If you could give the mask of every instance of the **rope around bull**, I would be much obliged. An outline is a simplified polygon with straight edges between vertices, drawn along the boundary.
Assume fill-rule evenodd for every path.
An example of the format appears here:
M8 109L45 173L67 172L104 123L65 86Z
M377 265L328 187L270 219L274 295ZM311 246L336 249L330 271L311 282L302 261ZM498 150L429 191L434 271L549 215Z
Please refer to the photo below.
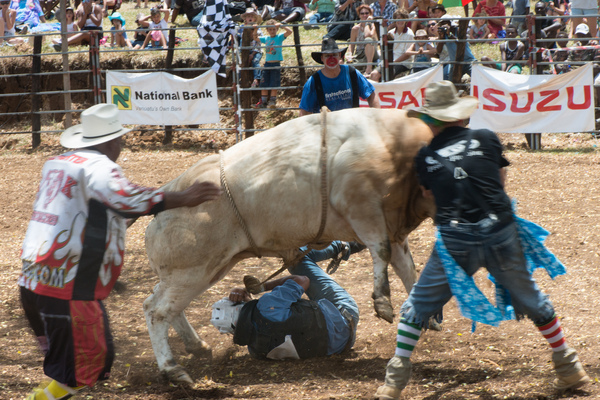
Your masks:
M320 151L321 155L320 159L321 169L321 223L317 234L311 243L317 243L320 239L324 231L327 220L328 203L327 168L327 115L330 111L327 107L323 106L321 110L321 147ZM220 180L223 187L241 227L249 241L252 248L256 255L260 258L261 254L240 212L236 205L226 179L224 163L223 151L219 151L220 157ZM298 262L312 250L312 246L309 244L306 250L300 253L291 261L283 263L282 267L266 279L262 281L255 277L247 275L243 278L244 284L247 290L251 293L256 294L261 292L264 283L272 279L281 273L290 266L294 265Z

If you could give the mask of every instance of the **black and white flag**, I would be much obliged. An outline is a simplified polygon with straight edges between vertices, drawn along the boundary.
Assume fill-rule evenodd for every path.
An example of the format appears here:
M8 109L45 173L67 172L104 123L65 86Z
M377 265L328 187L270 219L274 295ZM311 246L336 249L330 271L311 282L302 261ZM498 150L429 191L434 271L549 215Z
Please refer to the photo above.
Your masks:
M197 29L200 37L199 44L211 67L218 75L225 76L226 66L226 55L229 49L230 36L235 33L235 27L228 10L226 0L207 0L201 22Z

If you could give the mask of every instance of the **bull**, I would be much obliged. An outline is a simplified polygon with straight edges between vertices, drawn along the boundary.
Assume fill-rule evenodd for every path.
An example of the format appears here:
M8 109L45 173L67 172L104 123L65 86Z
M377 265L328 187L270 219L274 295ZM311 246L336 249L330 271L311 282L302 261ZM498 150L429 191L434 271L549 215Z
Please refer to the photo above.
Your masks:
M289 121L235 145L218 155L212 155L202 159L163 188L171 191L184 189L195 181L225 182L228 194L194 208L180 208L159 213L148 226L145 239L149 263L161 280L144 303L145 318L159 369L172 381L192 382L188 373L175 361L167 340L169 325L173 326L184 342L186 351L198 356L210 355L210 346L199 337L186 318L184 311L191 301L225 276L240 260L258 255L281 257L289 262L298 247L308 244L321 244L334 240L358 241L366 245L373 259L374 279L373 299L377 315L389 322L393 321L387 267L389 262L409 292L418 277L407 242L407 235L435 211L433 202L423 197L414 171L413 160L419 149L431 140L432 132L419 119L407 118L405 111L364 108L311 115ZM318 243L314 243L320 225L324 225Z

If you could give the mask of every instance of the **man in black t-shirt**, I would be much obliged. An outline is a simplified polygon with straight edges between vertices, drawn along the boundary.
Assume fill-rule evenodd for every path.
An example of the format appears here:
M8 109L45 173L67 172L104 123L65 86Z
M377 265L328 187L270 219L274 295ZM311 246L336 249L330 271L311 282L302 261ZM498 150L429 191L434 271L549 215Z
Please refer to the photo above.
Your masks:
M431 143L421 149L416 158L418 178L425 196L433 196L437 208L435 219L438 231L438 240L428 261L402 308L397 333L397 345L394 356L387 365L385 384L377 389L376 398L388 400L399 398L411 375L412 366L410 358L423 328L427 328L431 318L441 322L443 306L455 295L462 313L475 321L496 325L504 318L491 320L501 310L492 307L481 310L487 300L478 295L476 287L469 278L483 265L499 286L508 293L517 318L526 316L534 322L553 350L552 358L557 376L553 386L560 390L579 387L589 381L574 349L567 346L560 323L548 298L538 288L529 270L521 242L521 236L531 245L533 239L519 232L518 228L535 224L514 220L509 197L504 190L505 168L508 164L502 153L502 145L494 132L486 129L473 130L465 127L467 121L478 106L478 100L472 96L459 97L452 82L442 81L430 84L425 91L425 104L421 109L409 111L408 116L421 118L430 128L434 136ZM550 253L540 242L535 242L536 250L543 252L548 271L554 266L549 257ZM472 310L461 305L478 304Z

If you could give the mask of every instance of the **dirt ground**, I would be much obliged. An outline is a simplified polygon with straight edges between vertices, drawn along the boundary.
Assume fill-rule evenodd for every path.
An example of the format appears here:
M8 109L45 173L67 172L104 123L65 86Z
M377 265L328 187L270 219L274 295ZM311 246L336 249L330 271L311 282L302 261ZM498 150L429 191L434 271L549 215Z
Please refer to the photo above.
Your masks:
M412 359L414 364L413 378L404 392L404 399L509 399L513 400L580 399L600 399L600 321L597 310L600 282L599 248L596 238L600 214L600 162L599 141L587 135L543 135L543 151L528 152L522 135L501 135L511 164L507 192L519 200L519 215L540 224L552 233L546 244L567 266L568 274L551 281L545 273L536 272L539 285L551 298L561 318L569 343L578 350L583 363L593 381L582 390L559 393L551 388L553 373L548 345L529 321L503 323L498 329L479 324L475 333L471 333L471 323L460 315L453 300L446 308L442 332L425 332ZM233 345L230 336L221 335L209 323L211 304L226 294L231 287L241 285L242 275L249 274L264 277L280 265L273 259L243 261L224 279L191 304L187 311L188 318L201 336L213 347L213 359L197 359L187 355L175 334L171 331L171 343L179 361L197 382L193 387L177 386L161 380L150 344L141 305L158 280L150 270L144 251L144 231L150 219L144 217L128 230L126 261L121 280L127 285L125 291L112 294L105 302L111 318L117 354L111 379L81 393L82 399L369 399L383 380L385 366L395 347L395 325L376 318L371 301L372 279L371 259L365 251L343 263L334 277L356 298L361 314L355 347L349 354L303 361L276 362L252 360L244 348ZM0 305L0 399L22 399L43 379L42 358L20 308L16 280L20 269L19 254L44 159L61 151L55 140L44 138L41 149L31 152L23 138L0 136ZM178 146L179 138L170 147L140 146L141 135L130 135L120 161L129 179L140 184L159 186L175 177L198 159L234 142L230 136L223 134L215 138L195 138L191 146ZM420 271L432 247L433 228L427 220L410 237L414 260ZM392 301L397 311L407 295L397 277L391 275ZM492 289L481 271L476 280L489 296Z

